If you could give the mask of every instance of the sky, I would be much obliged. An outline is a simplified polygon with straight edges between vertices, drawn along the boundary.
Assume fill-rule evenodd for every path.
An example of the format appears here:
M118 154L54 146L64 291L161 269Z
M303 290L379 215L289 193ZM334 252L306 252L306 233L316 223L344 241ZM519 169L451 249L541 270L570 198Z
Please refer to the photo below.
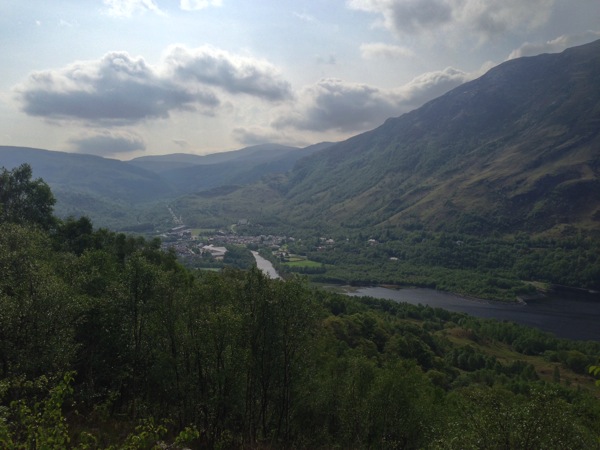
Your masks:
M600 0L139 0L0 0L0 145L22 146L91 154L124 160L146 155L177 153L209 154L264 143L276 143L301 147L325 141L339 141L376 127L390 117L399 116L510 59L552 52L600 39Z

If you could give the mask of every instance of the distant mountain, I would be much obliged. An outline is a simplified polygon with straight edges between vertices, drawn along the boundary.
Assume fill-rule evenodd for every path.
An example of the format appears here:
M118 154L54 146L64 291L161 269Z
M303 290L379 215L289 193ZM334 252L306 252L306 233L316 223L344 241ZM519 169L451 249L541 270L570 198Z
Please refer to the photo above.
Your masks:
M333 144L329 143L321 143L304 148L299 148L274 144L267 144L248 147L234 151L205 155L206 156L178 154L142 157L129 161L129 163L155 172L161 176L175 191L182 194L195 192L214 188L220 186L234 184L238 185L251 183L258 180L267 174L288 172L300 158L308 156Z
M299 227L343 227L350 228L412 226L469 233L562 232L567 229L600 232L600 40L559 53L516 59L500 64L480 78L460 86L416 110L385 122L378 128L336 144L326 143L304 149L271 145L251 147L226 154L198 156L180 154L141 158L126 163L88 156L63 154L63 161L45 168L40 154L26 154L32 149L17 149L22 160L35 159L34 172L55 187L71 187L70 182L77 180L77 191L109 198L114 194L131 201L168 196L174 193L192 193L175 202L179 214L199 224L205 219L214 224L244 218ZM263 181L245 187L239 186L259 179Z
M182 153L178 153L162 155L152 155L139 157L128 161L131 164L159 173L170 170L198 165L218 164L235 160L239 161L243 160L262 161L280 157L282 154L299 149L295 147L273 144L263 144L236 150L205 155L199 155Z
M298 163L286 183L279 187L285 203L282 213L289 221L314 220L354 227L377 225L384 226L420 222L434 229L459 229L466 232L513 231L543 231L568 224L587 229L600 230L600 40L559 54L547 54L504 62L478 79L460 86L416 110L397 118L390 119L378 128L335 145Z
M23 163L30 163L35 178L43 178L50 186L57 199L56 212L62 216L72 215L76 216L87 215L98 225L107 225L134 220L131 216L133 206L172 195L172 188L156 174L120 161L91 155L77 154L21 147L0 146L0 166L11 169Z
M600 78L600 40L559 53L512 60L499 65L478 79L464 84L412 112L388 120L378 128L333 145L298 161L287 176L272 178L250 188L239 189L222 196L190 196L178 201L184 215L193 216L195 211L210 211L210 221L221 214L231 219L246 217L258 222L276 219L277 223L298 227L326 228L415 227L471 233L562 232L575 229L600 233ZM269 202L253 201L253 194ZM197 214L196 219L200 224L204 217Z
M127 162L134 166L157 173L164 172L162 171L185 167L189 167L191 165L201 164L204 156L192 154L180 153L173 153L175 154L159 155L152 155L135 158Z
M303 149L273 144L254 146L231 152L203 156L187 154L178 154L142 157L126 162L94 156L21 147L0 146L0 166L10 169L27 162L32 166L34 178L42 178L50 185L57 200L56 213L63 217L70 215L77 217L85 215L91 218L96 225L119 229L123 227L130 229L158 221L155 208L149 209L149 204L172 199L177 195L213 189L232 184L237 186L256 181L266 175L285 172L291 169L297 160L332 145L331 143L321 143Z

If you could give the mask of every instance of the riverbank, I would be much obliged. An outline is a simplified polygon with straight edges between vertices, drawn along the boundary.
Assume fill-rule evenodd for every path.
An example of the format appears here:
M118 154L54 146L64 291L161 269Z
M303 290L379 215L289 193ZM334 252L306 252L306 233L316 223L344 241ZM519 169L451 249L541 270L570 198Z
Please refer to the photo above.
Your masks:
M468 314L478 317L513 322L537 328L554 334L558 337L577 340L591 340L600 341L600 295L569 289L548 290L537 294L525 296L519 300L511 302L478 298L425 288L390 285L371 287L363 287L346 285L316 284L317 286L350 296L366 296L413 304L420 304ZM270 278L281 278L271 263L256 252L252 251L258 268L264 271Z
M577 293L556 293L540 299L532 299L525 303L511 303L480 299L474 299L431 289L416 288L390 289L382 287L358 288L345 294L351 296L367 296L418 305L419 304L446 309L451 311L467 313L476 317L510 321L540 329L554 334L559 337L578 340L593 340L600 341L600 302L597 295Z

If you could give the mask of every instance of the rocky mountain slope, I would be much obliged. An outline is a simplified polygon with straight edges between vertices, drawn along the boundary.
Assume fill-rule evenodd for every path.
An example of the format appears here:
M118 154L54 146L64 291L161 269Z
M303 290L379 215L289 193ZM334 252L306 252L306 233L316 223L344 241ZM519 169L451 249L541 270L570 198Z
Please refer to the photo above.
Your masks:
M300 162L282 188L288 220L311 219L355 227L371 225L398 225L417 221L436 229L458 229L465 232L514 231L544 231L569 224L588 229L600 229L600 71L600 40L559 54L547 54L508 61L494 68L480 78L465 84L405 115L388 120L379 128L352 138Z

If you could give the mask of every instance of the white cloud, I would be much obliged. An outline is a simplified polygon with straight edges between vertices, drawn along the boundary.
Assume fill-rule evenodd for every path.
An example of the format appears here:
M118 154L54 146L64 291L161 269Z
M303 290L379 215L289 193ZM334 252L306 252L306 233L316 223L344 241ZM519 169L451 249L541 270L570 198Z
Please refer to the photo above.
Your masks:
M333 66L337 64L337 60L335 56L336 55L330 54L327 56L316 55L316 63L319 65L331 65Z
M250 127L238 127L233 130L233 136L236 141L243 145L248 146L269 143L276 143L293 146L303 147L309 145L308 141L290 135L282 132L281 130L275 130L271 128L256 126Z
M107 14L116 17L123 17L127 18L139 13L143 13L149 11L160 15L164 14L156 4L154 0L103 0L103 2L107 7Z
M317 20L314 16L304 13L293 12L292 14L299 19L303 21L313 23L317 22Z
M451 67L442 70L425 73L418 76L405 85L395 91L401 96L401 104L404 110L410 110L416 108L433 99L442 95L452 89L480 75L480 73L474 73L470 74Z
M91 134L87 133L79 137L70 139L70 142L73 146L75 151L79 153L93 154L100 156L109 156L142 150L145 150L146 145L143 139L135 133L131 132L102 130Z
M172 139L172 142L178 146L182 148L186 148L189 146L189 142L187 140L183 139Z
M222 6L222 0L180 0L180 9L187 11L195 11L204 9L212 6L217 7Z
M321 80L314 85L306 88L300 96L302 100L297 108L290 113L281 117L274 122L276 128L292 127L299 129L318 131L332 130L349 131L366 128L374 125L397 112L396 105L387 93L374 87L363 84L347 82L339 79L328 78Z
M125 52L111 52L99 60L74 63L62 69L33 72L26 81L15 89L23 110L29 115L57 119L71 119L89 122L101 122L117 124L131 123L150 118L166 118L172 110L205 108L205 112L210 113L220 102L213 93L199 86L187 86L163 76L154 68L146 63L141 57L133 58Z
M381 24L399 37L415 34L428 33L450 33L454 38L467 39L474 37L485 40L504 32L533 29L547 22L555 0L439 0L350 0L346 3L350 8L381 15Z
M540 43L526 43L511 52L507 59L513 59L528 56L532 56L543 53L557 53L574 46L581 45L600 38L600 31L587 31L583 33L570 35L563 35L555 39Z
M206 115L214 115L222 103L212 88L220 89L224 94L243 94L268 101L278 101L291 97L291 88L274 66L265 61L234 55L212 48L189 49L179 46L169 48L157 66L148 65L142 57L131 57L127 52L110 52L99 60L77 62L60 69L41 71L30 74L27 80L14 88L22 109L29 115L61 120L75 120L94 123L121 125L154 118L167 118L172 111L181 110L196 111Z
M422 105L426 102L473 78L474 74L468 74L453 68L448 68L441 71L432 72L421 75L398 89L381 89L364 84L352 83L337 79L323 79L314 85L306 87L298 97L301 99L293 109L283 113L272 124L277 129L292 128L320 132L330 131L357 132L378 126L390 117L398 116Z
M174 46L169 49L165 57L165 63L176 77L182 80L193 81L213 86L217 86L230 93L237 94L241 93L263 98L269 100L282 100L291 97L291 89L289 83L283 80L278 69L267 61L236 55L208 46L192 49L181 46Z
M360 46L361 56L365 59L375 59L379 58L388 59L397 59L414 57L414 53L410 48L382 43L365 43Z
M60 19L59 22L59 26L61 27L65 27L70 28L77 27L80 25L76 22L70 22L66 20L62 19Z

